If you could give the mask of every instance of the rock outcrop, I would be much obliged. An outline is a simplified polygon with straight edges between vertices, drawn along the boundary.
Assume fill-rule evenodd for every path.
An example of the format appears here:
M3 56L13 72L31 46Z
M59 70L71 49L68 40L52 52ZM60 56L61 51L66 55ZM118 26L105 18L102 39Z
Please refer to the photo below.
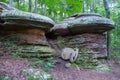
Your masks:
M64 36L62 37L58 37L56 41L55 39L56 44L62 49L64 49L66 47L75 48L75 47L79 48L80 52L89 54L91 55L92 53L92 57L95 58L102 58L107 56L107 52L106 39L105 35L103 33L107 31L109 31L113 29L114 29L114 22L112 20L105 18L100 15L96 13L77 13L79 14L75 14L70 17L66 19L65 19L59 23L54 26L50 31L51 35L60 36Z
M0 2L0 36L1 34L0 38L4 36L8 36L5 39L12 41L16 40L18 41L12 42L11 42L11 46L14 45L15 45L17 49L14 50L18 53L20 53L19 55L23 57L46 57L55 55L55 50L51 48L47 41L45 34L47 32L54 26L54 21L48 17L33 13L25 12L18 10L12 7L11 7L5 3ZM13 39L11 40L11 38L14 38L14 40ZM14 46L13 49L15 48ZM5 41L4 43L6 43ZM27 49L26 47L27 45ZM42 49L44 50L41 50Z
M106 52L107 47L106 44L106 40L105 35L101 34L91 34L85 33L87 34L83 34L74 36L58 37L55 41L56 45L58 45L58 46L61 50L67 47L69 47L73 49L77 47L79 50L79 54L88 54L92 55L93 58L102 58L107 56L107 50Z
M61 22L55 25L51 30L52 33L53 31L55 35L65 35L72 34L72 35L76 34L91 33L102 33L106 31L108 31L112 29L114 29L114 22L112 20L105 18L100 15L96 13L77 13L79 14L74 14L74 15L66 19L65 19Z
M47 31L52 27L54 26L54 21L49 18L48 17L33 13L25 12L17 10L14 10L10 11L3 11L1 15L1 18L5 21L4 25L7 27L4 27L8 29L7 26L9 26L10 28L10 26L14 28L15 29L21 30L20 29L20 28L24 28L27 27L43 29L43 30ZM22 27L19 27L20 26Z
M4 3L0 3L1 11L2 12L1 15L1 28L0 26L1 33L16 34L16 36L18 36L20 40L20 43L23 44L35 44L44 45L48 45L45 35L46 32L49 31L50 28L54 26L54 21L49 18L48 17L37 14L26 12L21 11L14 8L9 7L8 5Z

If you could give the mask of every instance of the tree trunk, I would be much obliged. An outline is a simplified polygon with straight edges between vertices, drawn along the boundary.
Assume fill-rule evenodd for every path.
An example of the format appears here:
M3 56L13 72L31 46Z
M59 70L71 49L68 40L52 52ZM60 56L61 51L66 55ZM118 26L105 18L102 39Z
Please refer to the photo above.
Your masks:
M94 12L94 8L95 0L92 0L90 6L90 12Z
M106 13L106 17L109 18L110 18L110 12L108 2L108 0L103 0L104 6Z
M57 21L57 17L55 13L54 15L54 21L56 24Z
M29 0L29 3L28 12L32 12L32 0Z
M108 0L103 0L104 6L106 13L106 17L109 18L110 18L110 12L108 2ZM110 53L110 32L108 30L107 35L107 57L109 57Z
M18 9L19 9L20 4L20 0L17 1Z
M12 8L12 2L14 1L10 0L9 0L9 4Z
M38 6L38 0L35 0L35 8L34 12L37 13L38 13L38 9L37 4Z
M83 5L82 9L83 7L82 11L84 14L85 10L85 1L83 1Z
M46 17L47 13L47 7L48 6L44 5L44 14Z

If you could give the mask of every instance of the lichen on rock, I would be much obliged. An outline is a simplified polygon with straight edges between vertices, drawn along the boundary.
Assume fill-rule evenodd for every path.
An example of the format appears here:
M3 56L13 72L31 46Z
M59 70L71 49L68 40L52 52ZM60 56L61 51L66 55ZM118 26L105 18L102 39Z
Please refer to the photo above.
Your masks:
M35 80L33 79L38 80L51 80L52 78L52 76L41 69L39 68L40 69L31 68L29 69L27 69L23 70L24 75L25 75L28 80Z

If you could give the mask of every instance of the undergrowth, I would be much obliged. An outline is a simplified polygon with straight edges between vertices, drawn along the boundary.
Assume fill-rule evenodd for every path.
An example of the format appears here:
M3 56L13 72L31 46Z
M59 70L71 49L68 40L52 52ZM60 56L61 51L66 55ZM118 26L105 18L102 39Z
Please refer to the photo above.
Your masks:
M14 80L10 77L0 77L0 80Z
M119 41L120 36L117 37L117 38L111 34L111 39L112 37L111 42L111 48L110 52L111 50L110 54L109 59L111 59L115 60L116 63L120 64L120 39Z
M40 67L46 71L46 72L50 72L48 71L55 66L54 62L54 58L52 57L48 57L50 58L31 58L32 61L29 63L28 64L33 67L36 68Z

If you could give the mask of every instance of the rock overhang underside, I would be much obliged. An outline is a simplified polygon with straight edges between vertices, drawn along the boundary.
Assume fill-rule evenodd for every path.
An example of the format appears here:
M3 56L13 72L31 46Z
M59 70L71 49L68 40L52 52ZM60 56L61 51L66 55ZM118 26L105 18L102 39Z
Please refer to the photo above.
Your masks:
M77 13L79 14L74 14L74 15L66 19L65 19L59 23L58 24L54 24L56 25L49 31L54 32L54 34L60 35L64 35L73 34L71 35L75 34L90 33L103 33L107 31L109 31L113 29L114 29L114 22L111 20L107 18L105 18L100 15L96 13Z
M52 27L53 27L55 23L54 22L54 21L49 18L48 17L37 14L26 12L21 11L17 10L13 10L9 11L3 11L1 15L2 20L3 20L6 22L2 25L5 26L15 26L13 25L17 26L26 27L39 28L44 30L47 31ZM16 29L19 29L21 27L16 27Z

